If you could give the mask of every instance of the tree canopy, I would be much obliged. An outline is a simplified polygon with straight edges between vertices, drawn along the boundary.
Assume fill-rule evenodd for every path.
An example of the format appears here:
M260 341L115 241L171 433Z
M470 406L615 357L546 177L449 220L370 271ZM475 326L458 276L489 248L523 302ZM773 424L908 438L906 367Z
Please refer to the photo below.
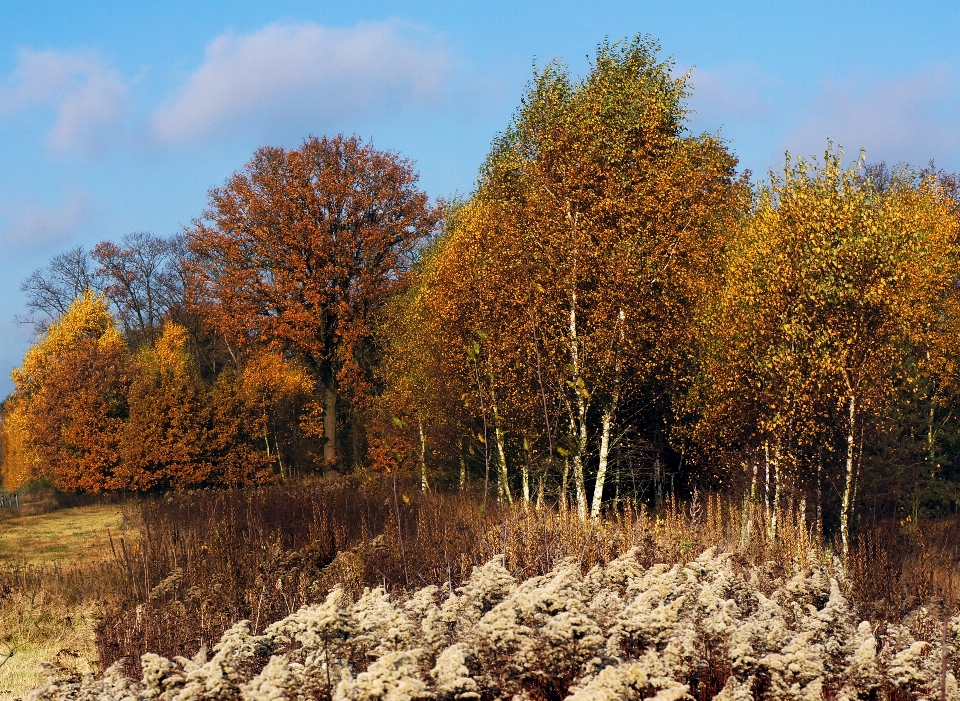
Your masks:
M536 69L511 120L493 141L473 191L450 202L429 200L410 161L353 136L310 137L297 148L264 147L209 196L207 210L179 235L167 238L141 232L60 254L24 281L28 316L40 335L13 376L16 389L1 407L4 486L45 478L60 488L91 491L258 484L332 469L416 474L423 490L456 486L481 491L484 499L574 509L583 518L602 518L605 506L660 504L669 492L723 490L743 501L746 519L760 506L770 535L776 536L782 506L793 502L814 531L837 534L848 549L860 515L955 511L960 503L960 188L957 177L937 170L852 162L830 144L821 159L787 159L783 171L754 184L720 135L689 131L687 82L649 36L600 44L587 72L577 78L558 60Z

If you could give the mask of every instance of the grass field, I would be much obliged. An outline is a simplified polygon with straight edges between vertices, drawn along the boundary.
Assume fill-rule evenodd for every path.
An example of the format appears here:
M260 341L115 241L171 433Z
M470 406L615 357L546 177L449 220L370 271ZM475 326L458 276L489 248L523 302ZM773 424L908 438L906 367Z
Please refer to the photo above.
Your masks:
M40 662L49 661L84 671L90 670L96 659L94 628L99 611L96 602L67 602L56 587L36 586L7 592L0 586L0 701L22 697L43 680L37 669ZM45 514L0 520L0 567L10 572L30 570L90 567L110 556L109 532L118 533L124 530L122 513L118 505L71 507Z
M122 513L117 505L73 507L40 515L0 520L0 562L39 564L52 561L69 562L85 562L104 558L110 551L108 531L116 533L123 529Z

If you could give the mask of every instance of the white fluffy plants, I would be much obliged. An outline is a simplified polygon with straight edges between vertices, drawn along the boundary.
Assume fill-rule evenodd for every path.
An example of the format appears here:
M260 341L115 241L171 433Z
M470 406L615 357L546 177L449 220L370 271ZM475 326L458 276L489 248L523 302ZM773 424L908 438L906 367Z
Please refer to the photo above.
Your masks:
M243 621L227 631L208 657L203 651L192 659L144 655L142 680L127 679L118 666L107 670L102 677L52 674L49 683L31 694L33 700L161 701L327 699L358 701L424 699L439 701L524 700L717 699L721 701L821 700L940 698L940 635L925 641L917 631L932 630L928 613L919 611L905 623L881 628L858 620L843 594L842 571L811 558L795 566L788 579L773 578L765 567L736 573L729 557L708 551L685 566L658 565L644 570L632 551L583 575L576 560L561 561L550 574L517 582L499 557L474 570L472 577L455 591L430 586L404 596L391 596L382 589L368 590L353 604L336 588L322 604L306 607L255 635ZM960 616L950 622L947 684L948 700L960 701L956 677Z

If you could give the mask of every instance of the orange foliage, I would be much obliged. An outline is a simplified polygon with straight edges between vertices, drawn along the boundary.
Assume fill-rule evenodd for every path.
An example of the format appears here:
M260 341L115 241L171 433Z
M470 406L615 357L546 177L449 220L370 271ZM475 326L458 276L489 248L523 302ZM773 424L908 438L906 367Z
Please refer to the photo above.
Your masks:
M252 447L253 439L262 420L257 414L255 401L242 388L244 382L231 373L210 388L203 382L187 349L187 332L182 326L168 322L154 348L145 349L138 355L136 379L132 383L129 398L130 414L124 430L123 461L120 477L124 487L138 491L167 486L178 488L214 484L249 484L271 478L274 459Z
M44 337L27 352L22 366L13 372L16 389L11 399L17 420L14 424L21 435L29 434L29 450L33 453L31 477L46 477L60 489L98 492L121 487L116 475L120 462L119 447L126 411L126 395L130 380L126 346L102 298L87 292L73 303L64 316L48 328Z
M398 288L418 244L431 233L439 217L416 186L417 177L409 163L391 153L379 151L355 138L309 138L299 149L261 148L244 170L233 175L224 187L210 191L210 208L188 233L188 244L196 259L191 269L195 276L194 300L202 316L232 342L246 349L262 348L296 356L304 362L326 394L325 411L330 416L348 416L354 447L359 445L357 413L367 405L371 388L373 315ZM326 424L327 457L334 460L337 437L333 422Z

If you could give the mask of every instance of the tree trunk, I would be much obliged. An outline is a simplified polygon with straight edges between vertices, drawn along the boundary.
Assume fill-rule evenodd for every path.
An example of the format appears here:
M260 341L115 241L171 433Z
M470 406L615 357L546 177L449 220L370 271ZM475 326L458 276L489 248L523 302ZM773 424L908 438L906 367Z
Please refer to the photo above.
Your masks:
M459 491L462 492L465 490L466 482L466 463L463 450L463 442L461 438L459 445L459 464L460 468L459 481Z
M497 421L494 431L498 457L498 474L499 490L501 497L505 498L508 504L513 504L512 494L509 486L507 461L505 451L505 444L503 434Z
M429 491L429 487L426 462L426 442L425 433L423 427L422 421L418 416L418 426L420 442L419 462L421 473L421 484L422 492L425 493Z
M331 464L337 460L337 398L336 391L330 387L326 387L324 394L324 417L323 421L325 442L323 452L324 461Z
M505 499L509 504L513 504L512 494L510 490L508 479L508 471L507 460L505 450L505 439L500 424L500 419L496 403L492 403L492 409L494 424L494 436L496 445L498 461L498 485L500 497Z
M815 531L818 537L822 538L823 532L823 506L822 483L822 458L818 460L817 469L816 502Z
M288 477L282 456L282 452L280 448L279 441L275 434L275 454L277 458L279 469L280 467L281 480L285 480ZM270 451L269 437L267 437L267 444L268 456Z
M774 474L774 492L770 526L771 540L775 542L777 537L778 531L780 512L780 491L781 485L779 465L780 467L780 450L778 444L775 449L774 454L773 468Z
M856 404L856 397L851 394L849 398L849 412L847 440L846 471L846 479L841 514L841 533L844 557L848 557L850 545L850 525L853 507L851 498L855 487L854 463Z
M603 414L602 423L602 430L598 470L591 509L591 517L596 519L599 515L609 456L612 421L618 405L620 389L620 362L619 349L623 342L625 314L621 308L618 313L616 325L619 330L619 334L615 351L613 389L609 403Z
M745 494L744 499L742 522L741 544L745 546L749 543L752 536L754 511L756 500L758 466L756 460L751 458L750 462L752 465L752 477L749 491Z
M562 475L560 499L560 506L561 512L566 513L568 505L567 500L569 469L569 459L565 457L564 460L564 465Z
M576 412L571 411L570 421L572 434L577 437L576 451L573 458L575 486L578 514L583 521L587 518L587 506L583 460L586 452L587 442L587 428L586 423L588 410L585 387L580 372L579 342L578 338L576 309L577 296L575 291L571 289L570 296L569 325L569 333L572 379L573 388L576 398Z
M524 503L527 507L531 502L530 494L529 471L529 461L526 461L521 467L522 493Z
M604 412L602 420L602 429L598 470L591 508L591 518L598 518L602 501L602 495L608 464L613 407L611 406Z
M574 457L574 471L575 493L576 497L578 514L582 521L587 519L587 506L583 465L579 451Z
M770 468L769 445L768 441L765 441L764 446L765 480L764 507L764 516L767 526L767 531L769 534L770 512Z

